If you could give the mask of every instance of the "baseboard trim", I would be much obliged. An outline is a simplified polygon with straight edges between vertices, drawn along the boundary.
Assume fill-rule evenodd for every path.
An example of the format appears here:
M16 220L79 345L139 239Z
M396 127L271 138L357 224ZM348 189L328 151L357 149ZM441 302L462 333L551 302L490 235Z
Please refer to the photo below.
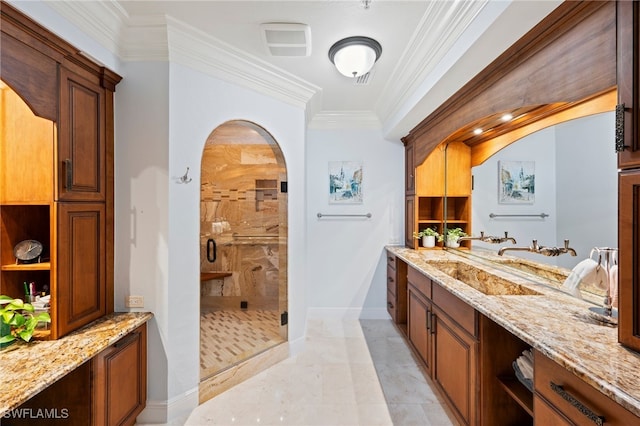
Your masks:
M145 408L136 419L136 424L165 424L170 423L187 418L191 412L198 406L198 386L188 391L183 394L173 398L168 401L152 401L148 400Z
M338 319L390 319L390 316L385 308L308 308L307 313L307 319L323 319L327 318Z

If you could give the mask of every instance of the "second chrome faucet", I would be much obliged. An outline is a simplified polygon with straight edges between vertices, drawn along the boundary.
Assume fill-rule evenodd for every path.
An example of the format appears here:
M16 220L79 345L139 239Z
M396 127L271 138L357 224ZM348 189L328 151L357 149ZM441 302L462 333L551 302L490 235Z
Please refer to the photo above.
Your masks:
M533 240L531 247L503 247L498 250L498 255L502 256L506 251L524 251L542 254L542 255L547 256L558 256L562 254L568 253L573 256L576 256L576 253L574 249L569 247L569 240L565 238L564 243L564 247L548 247L542 246L538 244L537 240Z

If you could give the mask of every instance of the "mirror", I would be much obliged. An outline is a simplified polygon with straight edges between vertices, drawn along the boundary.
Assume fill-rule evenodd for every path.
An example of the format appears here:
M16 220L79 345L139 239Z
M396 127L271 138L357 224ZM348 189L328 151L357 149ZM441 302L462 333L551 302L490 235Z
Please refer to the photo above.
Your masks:
M493 244L472 239L472 250L458 250L466 255L480 255L502 265L511 256L550 266L550 270L557 270L567 274L582 261L588 258L595 247L617 247L617 216L618 212L617 155L614 150L615 112L605 112L564 122L542 129L508 145L472 169L473 180L471 218L472 237L478 237L483 230L485 236L504 237L506 232L518 242ZM541 246L564 247L564 239L569 239L569 247L575 249L576 257L567 254L552 256L510 249L530 247L535 239ZM604 292L597 288L581 288L581 292L595 293L598 304L602 303ZM563 282L566 275L558 274L556 279ZM501 248L505 248L503 256L495 256ZM593 259L597 260L598 253L594 253Z

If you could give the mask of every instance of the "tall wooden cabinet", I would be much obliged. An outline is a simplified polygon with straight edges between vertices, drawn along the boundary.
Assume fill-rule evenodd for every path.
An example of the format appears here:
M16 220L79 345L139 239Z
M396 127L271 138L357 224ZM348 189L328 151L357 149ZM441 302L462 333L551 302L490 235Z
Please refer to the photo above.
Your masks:
M58 338L112 311L113 305L113 92L121 77L86 58L78 50L41 27L5 3L0 3L1 27L0 71L2 100L0 154L0 293L24 298L24 283L35 282L38 292L50 292L52 321L49 332L50 338ZM27 239L39 240L45 248L39 263L22 263L15 260L13 248L18 242Z
M618 40L617 71L619 104L616 119L616 148L619 152L618 158L619 172L619 222L618 226L619 256L619 339L622 344L640 352L640 231L637 226L640 221L640 137L639 133L640 125L639 97L640 92L640 5L637 1L629 2L620 0L617 4L617 36Z
M420 241L413 238L413 233L421 231L426 228L433 228L439 233L443 233L445 227L452 228L460 227L464 232L471 233L471 165L470 148L462 142L444 143L435 148L423 162L416 167L414 156L414 140L409 136L404 138L406 159L406 203L405 207L406 221L406 246L414 248L419 248ZM463 246L469 246L470 242L463 242Z

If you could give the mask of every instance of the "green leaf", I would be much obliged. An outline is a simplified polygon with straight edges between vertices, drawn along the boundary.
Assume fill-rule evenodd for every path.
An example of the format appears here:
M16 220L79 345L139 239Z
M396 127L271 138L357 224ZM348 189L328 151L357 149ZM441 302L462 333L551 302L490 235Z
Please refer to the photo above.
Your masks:
M29 331L30 330L22 330L18 332L19 337L26 342L29 342L31 339L33 332L33 330Z
M9 334L10 335L7 335L0 337L0 344L2 344L14 341L16 339L13 335Z

